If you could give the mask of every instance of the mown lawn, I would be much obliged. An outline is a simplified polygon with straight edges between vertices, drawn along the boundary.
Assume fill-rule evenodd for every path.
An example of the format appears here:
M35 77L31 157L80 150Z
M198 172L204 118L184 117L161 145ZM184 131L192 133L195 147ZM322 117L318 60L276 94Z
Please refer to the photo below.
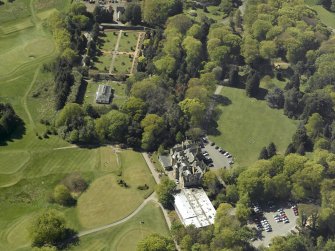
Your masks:
M77 208L79 220L84 228L91 228L115 222L125 217L133 212L143 201L146 197L152 193L155 183L145 162L141 154L130 151L123 151L119 153L119 165L122 171L116 174L115 173L104 176L95 180L84 194L79 199ZM118 179L122 179L126 182L128 187L122 187L117 182ZM145 184L149 186L149 190L139 190L138 186ZM114 170L118 168L116 166Z
M284 153L296 129L298 122L289 119L284 115L282 110L278 110L272 109L267 106L266 102L246 97L245 90L224 87L221 94L226 97L231 101L230 105L220 107L222 113L218 122L218 127L219 135L213 136L209 136L211 140L231 153L234 157L236 162L241 165L248 165L254 162L258 157L262 147L267 146L270 142L274 142L277 147L279 153Z
M131 68L133 60L133 56L132 56L125 54L119 54L118 56L117 54L113 67L113 73L122 74L126 74L130 73Z
M135 51L136 46L138 38L138 32L133 32L123 31L120 41L119 47L118 51L123 52L128 52Z
M102 36L101 39L103 40L103 44L101 48L101 50L106 51L114 51L116 44L119 32L120 31L105 31L105 36Z
M82 237L78 246L71 248L74 251L100 251L104 250L123 251L131 251L136 250L137 243L146 236L152 233L157 233L165 236L169 236L169 232L162 212L158 205L154 203L149 203L136 215L127 222L103 231L97 233ZM145 222L141 225L141 221Z
M322 5L318 5L319 0L305 0L305 3L311 6L312 10L313 9L317 12L319 17L322 22L328 26L333 29L335 29L335 13L333 13L325 9Z

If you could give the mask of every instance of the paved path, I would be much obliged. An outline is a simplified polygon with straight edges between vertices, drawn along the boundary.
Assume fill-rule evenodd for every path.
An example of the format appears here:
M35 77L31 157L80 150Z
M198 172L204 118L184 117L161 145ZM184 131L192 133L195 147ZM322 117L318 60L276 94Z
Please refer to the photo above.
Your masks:
M137 60L138 56L139 56L140 48L142 45L145 35L145 33L144 32L140 32L138 36L138 38L135 51L133 55L134 55L133 58L134 56L131 68L130 74L133 74L134 73Z
M214 93L215 95L219 95L221 92L223 88L223 86L222 85L218 85Z
M123 30L120 30L118 37L113 53L112 61L110 66L109 73L110 74L112 74L113 70L113 68L116 56L118 51L119 45L121 38Z
M147 199L145 199L139 207L129 215L126 217L116 222L106 225L102 226L92 229L80 232L77 236L80 237L94 233L110 228L120 224L124 223L129 220L133 217L140 211L144 208L144 206L150 202L153 202L158 203L155 192L154 194L153 192Z
M52 150L60 150L67 149L78 148L78 146L76 145L72 145L70 146L55 148Z
M154 178L157 184L161 183L160 182L159 174L156 170L155 166L154 165L151 161L150 158L147 153L142 153L143 156L152 174L152 175Z

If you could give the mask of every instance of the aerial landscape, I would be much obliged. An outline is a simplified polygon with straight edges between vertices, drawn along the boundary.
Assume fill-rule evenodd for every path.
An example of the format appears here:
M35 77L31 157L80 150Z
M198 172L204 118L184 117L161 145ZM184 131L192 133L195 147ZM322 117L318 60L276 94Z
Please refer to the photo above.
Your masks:
M0 251L107 251L335 251L335 0L0 0Z

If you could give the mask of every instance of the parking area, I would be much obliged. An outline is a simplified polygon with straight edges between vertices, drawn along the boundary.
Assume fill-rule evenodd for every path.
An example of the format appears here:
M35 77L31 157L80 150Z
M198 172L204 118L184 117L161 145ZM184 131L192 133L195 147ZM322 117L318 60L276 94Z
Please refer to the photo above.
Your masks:
M260 209L253 218L253 223L248 226L257 230L257 238L253 242L254 247L259 247L263 245L268 248L272 238L278 236L284 236L290 233L296 233L298 232L296 228L296 222L298 218L298 208L295 209L291 207L286 207L281 208L277 208L264 212Z
M233 163L233 156L226 152L226 150L222 149L217 146L212 142L211 142L206 139L204 142L204 146L202 149L202 150L204 153L208 153L208 155L206 154L208 158L212 159L213 163L208 166L212 169L227 168L229 168ZM221 153L220 151L221 149Z

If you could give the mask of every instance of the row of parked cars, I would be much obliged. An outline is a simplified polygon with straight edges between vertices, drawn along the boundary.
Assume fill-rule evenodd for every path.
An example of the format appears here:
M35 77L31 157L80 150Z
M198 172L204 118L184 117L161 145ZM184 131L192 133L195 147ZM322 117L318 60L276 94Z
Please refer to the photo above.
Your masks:
M274 215L273 216L276 222L278 223L280 222L289 223L289 220L284 210L282 209L278 209L277 211L278 213Z
M271 232L272 230L272 228L267 219L265 217L263 218L256 218L255 221L256 224L259 231L260 229L260 231L265 230L267 232Z
M229 164L234 164L233 157L228 151L226 151L218 146L215 146L215 150L216 149L222 154L229 159L230 159L229 162ZM213 146L216 144L213 142L212 141L211 146Z

